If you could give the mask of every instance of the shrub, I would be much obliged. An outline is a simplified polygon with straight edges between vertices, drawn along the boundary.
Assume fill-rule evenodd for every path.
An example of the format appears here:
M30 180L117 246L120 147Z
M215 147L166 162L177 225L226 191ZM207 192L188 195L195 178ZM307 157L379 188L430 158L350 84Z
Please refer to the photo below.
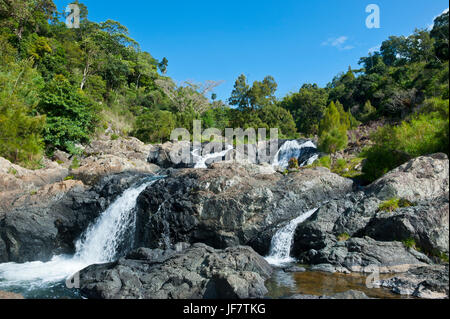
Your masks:
M322 151L327 153L332 154L346 147L348 143L347 130L350 124L348 118L342 118L338 108L337 108L333 102L331 102L325 113L324 117L320 123L319 130L319 147Z
M80 167L80 163L77 157L75 156L72 161L71 166L70 164L70 169L78 169Z
M425 102L424 108L413 115L409 121L405 121L397 126L386 126L379 129L372 137L375 144L362 152L362 156L366 157L367 161L363 167L363 171L368 181L373 181L380 177L389 171L401 165L412 158L433 153L440 152L449 153L449 118L448 114L449 102L437 99L432 99Z
M337 237L338 241L346 241L352 237L347 233L345 233L347 232L343 233L338 236Z
M417 246L417 245L414 239L413 238L409 238L402 241L402 242L405 247L410 249L414 249L418 251L422 250Z
M290 169L299 169L299 164L297 158L292 158L289 160L288 167Z
M379 211L393 212L403 207L409 207L414 205L412 203L405 199L396 198L392 198L383 202L379 205Z
M170 112L166 111L156 110L157 111L149 112L145 113L137 118L133 135L137 138L144 142L149 143L161 143L166 141L170 139L170 135L174 128L175 128L176 122L175 116Z
M116 134L112 134L111 136L111 140L114 141L119 139L119 135Z
M68 81L59 77L47 84L41 94L41 101L38 107L39 111L47 115L47 123L44 130L44 139L48 148L52 149L57 148L73 153L75 144L89 142L91 132L93 132L98 119L97 114L97 106L76 88L71 85Z

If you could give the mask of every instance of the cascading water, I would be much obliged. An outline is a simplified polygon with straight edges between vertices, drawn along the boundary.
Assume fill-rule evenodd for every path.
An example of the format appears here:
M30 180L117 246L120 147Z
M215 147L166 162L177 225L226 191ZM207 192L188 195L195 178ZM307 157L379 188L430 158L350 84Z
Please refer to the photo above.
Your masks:
M233 146L227 144L225 150L216 153L212 153L201 156L201 150L194 150L192 153L194 157L194 162L196 163L194 167L195 168L207 168L206 164L208 160L218 158L223 158L229 151L233 149Z
M100 216L83 234L76 244L76 253L72 256L56 255L50 262L31 262L20 264L12 263L0 264L0 289L17 291L26 294L35 290L43 290L64 280L78 271L90 265L110 262L115 260L124 248L131 248L133 244L136 218L135 209L137 198L146 188L155 182L158 178L151 179L128 189L105 210Z
M317 148L315 144L311 141L307 141L301 144L296 140L291 140L285 142L278 151L275 157L273 164L274 167L278 166L282 168L287 168L289 164L289 160L293 158L300 158L304 152L308 149L312 149L316 150ZM298 163L305 165L311 165L314 161L318 159L319 155L318 154L314 154L309 157L305 163Z
M296 229L298 225L305 221L315 213L318 209L313 209L301 215L293 220L288 224L284 227L277 231L272 239L270 251L269 255L265 259L271 264L277 266L281 266L295 261L290 255L294 234Z

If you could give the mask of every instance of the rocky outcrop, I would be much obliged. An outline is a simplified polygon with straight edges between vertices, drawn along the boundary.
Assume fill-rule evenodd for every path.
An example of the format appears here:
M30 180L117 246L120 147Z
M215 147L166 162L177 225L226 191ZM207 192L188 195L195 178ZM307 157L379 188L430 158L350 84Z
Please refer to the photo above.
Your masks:
M448 264L445 266L422 267L410 270L406 273L398 275L392 278L380 281L381 286L392 290L392 292L403 295L407 295L425 299L449 299L449 269Z
M49 164L47 168L36 170L29 170L14 164L5 159L0 157L0 193L5 192L9 192L18 190L26 192L33 191L42 186L63 181L68 175L68 169L62 167L54 163Z
M262 166L250 164L237 166L230 163L216 163L208 170L187 169L168 172L169 176L147 188L138 198L138 221L137 238L139 245L154 248L162 247L169 239L172 243L181 241L194 243L200 241L216 248L222 248L239 245L249 245L263 255L268 252L272 236L280 224L288 221L332 198L340 197L352 190L352 182L336 175L323 168L301 170L285 177L281 174L271 174Z
M310 145L312 141L306 139L290 140L281 140L275 140L261 141L255 144L243 144L237 147L230 144L222 143L208 142L202 143L200 150L190 142L168 142L156 145L151 149L148 158L149 162L164 168L193 168L201 158L207 154L220 154L223 149L223 154L212 156L205 163L208 168L215 163L225 162L229 161L240 164L250 163L253 164L273 164L275 155L281 155L276 151L285 152L281 156L295 157L300 165L306 165L309 159L315 155L319 155L318 151L316 147L305 147L300 151L293 151L289 149L282 150L282 146L287 142L297 142L299 146L309 141ZM189 154L184 161L177 160L177 158L173 158L173 154L181 155L183 149L189 150ZM275 146L271 152L272 145L276 145Z
M348 194L342 198L330 201L320 207L314 215L296 229L292 253L303 262L319 266L319 270L336 271L364 271L365 267L372 264L387 272L403 270L433 262L426 256L414 249L418 249L432 257L448 253L449 212L448 207L448 158L440 153L431 156L416 158L389 173L362 191ZM392 212L384 212L379 209L384 200L393 198L402 198L412 202L412 206L399 208ZM406 243L411 249L406 248L402 241Z
M136 251L114 263L90 266L80 272L81 294L88 298L115 299L234 299L263 298L267 291L263 282L270 277L272 270L267 262L249 247L235 247L222 250L216 250L203 244L195 244L191 246L184 245L178 250L151 250L142 248Z
M120 158L131 160L131 161L136 160L143 162L147 161L148 153L154 148L152 145L146 144L137 139L133 137L129 137L125 138L120 137L116 139L112 139L108 136L101 136L93 141L84 149L84 153L85 157L97 157L107 155L113 155Z
M101 155L91 156L82 160L79 168L71 170L70 173L74 178L82 181L88 185L95 185L102 177L114 174L126 172L154 174L161 169L157 166L138 159L131 159L124 157L119 157L115 155L105 154L107 155Z
M395 213L384 212L380 212L375 215L361 232L377 240L384 241L402 241L413 240L416 246L422 250L432 255L438 255L442 253L448 254L449 244L449 202L448 195L428 201L424 201L413 207L406 207L398 209Z
M368 194L375 196L383 200L394 198L402 198L414 202L422 200L428 200L448 194L449 190L449 161L447 155L439 153L433 155L420 157L413 159L388 173L368 187Z
M45 186L34 193L23 194L19 193L11 194L2 194L2 202L8 204L0 206L0 261L7 262L48 261L54 254L69 253L74 252L74 242L93 220L114 200L126 189L143 177L143 175L125 173L104 177L95 187L87 187L81 182L72 180Z
M318 265L312 269L329 272L353 272L372 273L375 269L380 273L389 273L404 272L412 268L426 265L430 260L423 254L412 249L407 249L401 242L380 242L365 236L365 238L352 238L346 241L338 241L333 244L329 244L324 248L318 251L312 250L301 256L301 262Z

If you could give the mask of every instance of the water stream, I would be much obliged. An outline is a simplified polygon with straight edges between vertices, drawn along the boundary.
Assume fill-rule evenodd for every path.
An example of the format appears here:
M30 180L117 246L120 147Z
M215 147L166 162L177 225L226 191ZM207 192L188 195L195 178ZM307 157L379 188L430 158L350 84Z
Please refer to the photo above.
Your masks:
M54 256L51 261L47 262L34 261L20 264L14 263L0 264L0 290L18 292L27 297L51 297L56 288L60 294L69 296L72 294L65 287L65 280L77 272L92 264L99 264L114 261L117 257L133 247L136 217L135 207L138 195L159 178L150 178L128 189L108 207L84 233L76 243L76 251L74 255L62 255Z

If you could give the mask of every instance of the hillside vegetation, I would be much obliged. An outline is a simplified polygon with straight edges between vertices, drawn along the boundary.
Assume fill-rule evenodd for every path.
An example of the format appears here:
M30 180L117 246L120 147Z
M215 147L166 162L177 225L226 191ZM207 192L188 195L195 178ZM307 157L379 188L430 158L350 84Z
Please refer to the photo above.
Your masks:
M380 50L360 59L360 70L349 69L336 77L323 89L314 84L305 84L296 92L279 99L275 97L277 83L271 75L252 83L243 75L239 76L227 101L217 100L214 90L221 82L209 81L202 83L176 83L166 75L170 62L165 58L157 59L147 52L142 51L138 43L130 37L127 28L116 21L95 22L88 20L88 8L77 2L81 9L81 25L79 29L70 29L63 23L64 15L58 12L52 0L0 0L0 156L27 167L37 168L43 155L50 156L57 149L76 155L81 153L80 145L88 143L97 134L108 132L113 136L134 136L147 143L160 143L168 140L173 129L180 126L192 130L193 119L202 119L203 128L215 127L222 130L228 127L279 128L281 137L318 136L322 151L333 154L347 147L349 130L368 123L382 120L388 123L372 136L373 145L356 155L365 160L363 170L366 180L374 180L386 172L413 157L436 152L448 153L449 91L448 77L449 49L448 12L439 16L431 30L418 29L408 37L393 36L382 43Z

